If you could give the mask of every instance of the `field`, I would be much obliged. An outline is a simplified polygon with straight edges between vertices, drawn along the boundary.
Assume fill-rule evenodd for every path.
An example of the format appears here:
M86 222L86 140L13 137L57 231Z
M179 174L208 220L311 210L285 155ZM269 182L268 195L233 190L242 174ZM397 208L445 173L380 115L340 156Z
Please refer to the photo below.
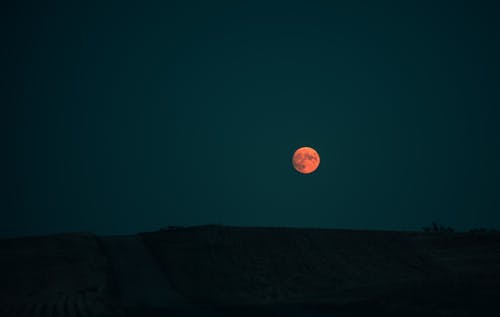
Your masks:
M500 295L500 233L438 233L317 229L230 227L220 226L201 226L155 231L130 236L100 237L90 234L72 234L0 240L0 316L69 317L116 316L276 316L363 316L374 313L389 316L473 316L500 312L495 304Z

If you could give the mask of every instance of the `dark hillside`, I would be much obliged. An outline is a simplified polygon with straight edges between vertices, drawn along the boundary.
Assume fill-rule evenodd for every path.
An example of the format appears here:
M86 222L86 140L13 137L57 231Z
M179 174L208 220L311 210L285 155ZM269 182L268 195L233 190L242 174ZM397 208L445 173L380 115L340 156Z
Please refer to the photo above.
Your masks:
M78 313L94 316L98 315L109 314L112 309L111 305L113 293L110 274L111 268L96 236L91 234L62 234L51 236L0 240L0 316L71 316Z
M63 316L77 317L228 316L363 316L370 315L397 316L463 316L498 315L497 301L500 296L500 234L492 232L468 233L431 233L318 229L229 227L218 225L169 229L136 235L99 237L91 234L69 234L40 237L0 240L0 316L58 317Z
M247 228L212 226L205 226L142 234L143 238L162 265L173 286L182 294L197 301L232 305L289 304L306 303L319 305L325 303L337 305L364 302L391 303L394 307L413 300L434 301L424 295L435 289L448 294L474 293L466 287L479 283L487 286L500 285L500 234L479 235L466 233L448 233L436 234L403 232L273 228ZM431 306L436 303L419 303Z

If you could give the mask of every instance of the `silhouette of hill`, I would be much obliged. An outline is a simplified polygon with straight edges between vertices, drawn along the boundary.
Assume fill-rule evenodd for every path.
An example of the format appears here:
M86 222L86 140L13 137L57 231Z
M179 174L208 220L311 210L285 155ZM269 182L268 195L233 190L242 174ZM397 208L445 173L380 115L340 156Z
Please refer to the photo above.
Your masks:
M496 300L500 294L500 234L492 232L468 233L445 232L441 233L316 229L201 226L181 228L173 227L158 231L118 237L100 237L90 234L73 234L0 240L0 316L160 316L168 313L172 316L286 316L359 316L369 314L425 316L474 316L498 311Z
M82 316L102 316L111 312L112 295L111 266L100 245L98 238L91 234L61 234L52 236L0 240L0 316L77 316L76 311Z

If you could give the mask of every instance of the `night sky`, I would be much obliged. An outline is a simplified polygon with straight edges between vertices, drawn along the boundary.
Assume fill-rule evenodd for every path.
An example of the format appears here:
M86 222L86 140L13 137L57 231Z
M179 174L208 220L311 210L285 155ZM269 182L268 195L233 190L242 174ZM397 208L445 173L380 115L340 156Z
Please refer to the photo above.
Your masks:
M155 230L170 225L222 224L226 225L418 230L434 221L463 230L479 227L500 228L500 11L495 2L467 1L343 1L164 1L154 4L99 1L76 4L36 1L1 5L2 40L0 55L2 63L1 131L2 135L1 204L0 236L15 236L80 231L110 234ZM303 176L292 168L291 157L300 146L313 146L321 155L321 164L315 173Z

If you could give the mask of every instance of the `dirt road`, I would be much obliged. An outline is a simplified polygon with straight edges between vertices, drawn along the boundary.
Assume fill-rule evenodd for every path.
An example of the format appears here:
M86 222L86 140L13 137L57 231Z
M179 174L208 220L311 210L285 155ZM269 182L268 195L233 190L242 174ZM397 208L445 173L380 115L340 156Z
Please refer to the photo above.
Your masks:
M164 308L171 308L186 305L188 302L177 293L171 289L170 284L159 265L144 246L140 237L136 235L130 236L112 236L102 237L103 243L108 252L112 264L114 268L115 276L120 296L121 304L125 307L141 307Z

